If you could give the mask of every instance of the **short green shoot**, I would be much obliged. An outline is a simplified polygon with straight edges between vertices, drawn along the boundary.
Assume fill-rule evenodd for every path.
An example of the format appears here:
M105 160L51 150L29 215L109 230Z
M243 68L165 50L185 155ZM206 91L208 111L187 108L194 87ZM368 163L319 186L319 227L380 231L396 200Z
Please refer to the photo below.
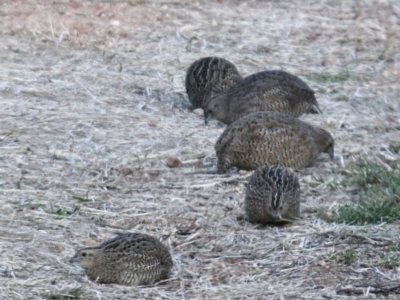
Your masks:
M351 167L349 172L344 173L344 178L340 181L341 185L346 187L351 186L355 186L358 191L358 201L353 205L348 205L340 206L335 212L326 214L321 213L320 218L331 222L344 223L354 225L376 224L383 223L391 223L400 220L400 170L395 166L390 170L376 163L365 161L361 161Z

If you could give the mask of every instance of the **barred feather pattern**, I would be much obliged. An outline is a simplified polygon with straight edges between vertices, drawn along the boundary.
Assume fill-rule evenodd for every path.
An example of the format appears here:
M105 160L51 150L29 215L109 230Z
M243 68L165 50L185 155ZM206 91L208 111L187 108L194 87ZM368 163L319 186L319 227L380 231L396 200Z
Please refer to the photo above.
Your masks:
M298 177L293 171L281 166L272 166L264 165L256 170L251 176L247 185L245 199L245 209L247 217L251 223L261 223L288 222L296 220L300 217L300 187Z
M167 247L155 238L145 234L137 233L129 233L125 234L121 234L114 238L103 243L97 247L84 248L80 250L71 258L70 262L79 262L86 272L89 278L100 283L114 283L124 285L145 285L152 284L160 280L168 278L173 262Z
M226 90L235 84L242 80L242 78L234 64L223 58L217 57L207 57L197 60L188 68L185 81L186 90L193 109L198 108L203 108L203 106L208 99Z
M271 70L253 74L245 78L233 86L224 93L219 94L209 99L204 107L204 115L206 122L213 118L228 125L244 116L254 112L269 111L279 112L294 117L298 117L305 113L317 114L322 112L315 97L314 92L307 84L298 77L284 71L276 70Z
M322 128L315 127L296 118L274 112L256 112L248 115L240 119L229 125L221 135L216 143L215 148L218 159L217 165L218 173L226 173L231 167L235 167L245 170L254 170L265 164L274 165L279 165L296 169L311 166L315 161L321 152L327 152L333 159L334 151L334 140L331 134Z

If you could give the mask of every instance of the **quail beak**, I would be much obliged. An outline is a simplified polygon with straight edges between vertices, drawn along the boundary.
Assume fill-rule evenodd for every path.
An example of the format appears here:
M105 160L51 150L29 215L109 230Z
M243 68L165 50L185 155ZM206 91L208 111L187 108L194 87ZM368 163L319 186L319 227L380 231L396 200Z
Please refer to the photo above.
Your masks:
M79 260L78 255L77 257L76 255L72 257L69 261L69 263L72 263L79 262Z
M285 222L290 223L294 222L294 220L281 218L280 219L279 221L281 222Z
M323 114L322 110L320 109L318 105L314 104L312 107L310 112L313 114Z
M281 217L279 213L276 213L272 215L272 217L274 221L274 222L278 222L281 221Z
M330 149L329 147L328 153L331 159L335 158L334 157L334 149L332 146Z
M205 125L208 125L208 123L211 118L211 117L209 114L207 117L206 115L204 119L205 121Z

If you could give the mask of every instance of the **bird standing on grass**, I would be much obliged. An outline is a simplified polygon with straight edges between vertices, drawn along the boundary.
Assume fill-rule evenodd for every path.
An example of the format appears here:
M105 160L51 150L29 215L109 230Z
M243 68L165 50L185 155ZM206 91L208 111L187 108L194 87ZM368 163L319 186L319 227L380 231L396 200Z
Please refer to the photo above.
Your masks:
M124 285L148 285L167 278L173 265L172 258L166 246L155 238L145 234L135 233L125 233L107 241L96 247L85 248L80 250L70 259L70 263L78 262L86 272L90 279L102 283L114 283Z

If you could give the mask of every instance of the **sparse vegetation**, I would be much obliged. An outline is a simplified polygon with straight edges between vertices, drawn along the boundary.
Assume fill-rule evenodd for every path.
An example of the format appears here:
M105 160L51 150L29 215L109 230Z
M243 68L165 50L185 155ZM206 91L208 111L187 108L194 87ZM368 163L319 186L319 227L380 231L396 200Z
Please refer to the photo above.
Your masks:
M81 287L78 287L59 294L55 294L45 295L44 298L48 300L66 300L83 299L82 295L83 293L83 291Z
M394 144L391 144L389 148L390 148L390 150L397 154L400 152L400 143L398 144L392 143Z
M54 216L55 219L64 219L64 218L69 216L73 214L78 211L79 211L79 206L76 206L72 211L68 210L67 210L60 208L53 213L57 216Z
M348 249L348 250L336 252L328 255L327 258L332 261L341 262L348 264L352 262L356 259L357 255L357 253L352 249Z
M355 185L359 188L358 197L358 202L353 205L347 205L341 206L329 217L325 214L319 215L324 219L330 221L348 223L346 224L361 225L370 223L374 223L392 222L400 220L400 206L399 202L400 188L400 171L396 166L389 170L386 168L376 163L368 161L360 161L352 166L350 172L344 173L344 177L339 183L346 187Z
M16 203L15 204L19 209L26 208L30 208L28 209L34 210L38 209L43 210L46 208L46 204L38 203L26 203L22 204Z
M335 74L325 72L327 73L324 73L304 74L303 76L309 80L321 83L341 83L350 79L350 75L349 72L344 72Z
M356 205L347 205L339 207L337 211L333 213L332 218L324 217L325 220L354 225L376 224L385 222L390 223L395 221L400 220L400 208L398 203L392 200L384 199L380 200L359 201Z
M190 38L187 43L186 47L186 51L188 52L192 52L192 45L193 41L197 40L199 39L195 36L194 36Z
M17 54L20 54L25 53L19 49L13 49L12 51Z
M81 202L88 202L91 200L88 198L89 192L89 190L88 190L85 195L86 196L82 196L72 193L74 192L70 192L71 195L73 199L77 200Z
M381 257L381 261L380 266L385 268L392 269L399 267L400 263L399 264L400 255L398 254L388 254Z
M393 269L399 267L400 265L400 250L398 247L394 246L390 246L380 258L380 260L379 265L385 268Z

